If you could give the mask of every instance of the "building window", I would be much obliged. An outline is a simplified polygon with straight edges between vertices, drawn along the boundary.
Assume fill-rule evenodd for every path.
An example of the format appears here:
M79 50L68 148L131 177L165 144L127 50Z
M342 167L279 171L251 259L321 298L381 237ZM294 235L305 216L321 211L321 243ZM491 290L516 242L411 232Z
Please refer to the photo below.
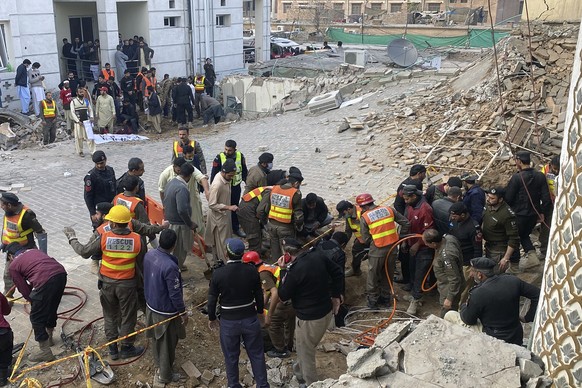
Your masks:
M427 6L427 10L430 12L439 12L440 10L440 3L428 3Z
M402 12L402 3L390 3L390 12L393 13Z
M4 24L0 23L0 69L3 69L7 67L9 59L8 48L6 40L7 31L7 26Z
M362 4L351 4L351 13L352 15L361 14L362 12Z
M283 11L281 12L286 13L287 13L291 10L292 4L290 3L283 3Z
M169 0L169 9L174 9L175 7L175 0Z
M468 3L468 0L460 0L460 3Z
M449 3L457 3L457 0L449 0Z
M226 0L221 0L221 4L219 5L223 6L226 6Z
M382 3L371 3L371 9L374 10L382 10Z
M216 18L216 26L219 27L228 27L231 25L231 21L230 14L226 15L217 15Z
M164 17L164 26L169 27L175 27L179 26L179 17Z
M336 10L343 11L344 7L343 8L343 3L333 3L333 9Z

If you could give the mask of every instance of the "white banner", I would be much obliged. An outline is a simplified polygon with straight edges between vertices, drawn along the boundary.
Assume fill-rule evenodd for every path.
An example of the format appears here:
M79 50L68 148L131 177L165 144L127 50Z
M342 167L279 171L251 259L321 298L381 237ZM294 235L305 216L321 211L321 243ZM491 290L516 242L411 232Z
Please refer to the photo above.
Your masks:
M149 138L144 136L132 134L94 134L93 137L95 144L101 144L109 142L119 142L140 141L149 140Z
M86 133L87 137L87 139L92 140L94 139L93 124L90 120L84 120L83 123Z

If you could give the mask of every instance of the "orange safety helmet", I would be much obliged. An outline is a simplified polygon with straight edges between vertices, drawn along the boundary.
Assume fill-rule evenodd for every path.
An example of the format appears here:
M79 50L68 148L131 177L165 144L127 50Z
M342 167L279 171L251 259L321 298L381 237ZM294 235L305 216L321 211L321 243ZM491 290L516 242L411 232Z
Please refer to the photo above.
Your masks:
M360 206L366 205L374 202L374 200L370 193L362 193L356 197L356 204Z
M242 262L245 263L251 263L255 265L259 265L263 263L258 252L254 251L247 251L242 257Z

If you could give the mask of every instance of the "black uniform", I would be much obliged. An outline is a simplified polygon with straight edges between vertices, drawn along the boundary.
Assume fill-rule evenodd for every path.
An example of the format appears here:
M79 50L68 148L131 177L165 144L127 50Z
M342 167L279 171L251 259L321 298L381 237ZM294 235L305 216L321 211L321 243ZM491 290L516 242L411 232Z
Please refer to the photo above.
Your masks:
M90 170L84 179L84 184L85 188L84 195L85 202L91 216L93 216L96 212L96 205L101 202L112 202L117 193L116 188L116 182L115 173L112 167L106 166L105 170L98 170L94 168Z
M181 124L186 124L186 122L192 122L193 120L193 115L192 104L194 104L194 98L191 87L185 83L180 83L173 89L172 93L172 97L173 101L176 106L177 121ZM188 116L186 121L186 111Z
M123 193L125 190L125 179L130 176L126 171L121 177L117 179L116 184L116 193L119 194ZM139 189L135 196L139 197L142 201L146 202L145 185L141 177L138 177L139 181Z
M344 250L340 246L338 242L333 239L323 240L318 244L314 250L320 252L331 260L339 266L345 275L345 270L346 256ZM342 295L345 295L345 277L343 277L341 291ZM330 288L331 286L331 280L330 282Z
M483 326L483 331L489 335L509 343L523 345L523 329L519 318L520 297L525 297L531 300L530 308L524 318L526 322L532 322L536 311L540 292L539 288L523 281L517 277L505 274L492 276L471 290L467 304L461 307L460 316L464 323L474 325L479 319Z
M475 220L469 217L466 220L460 223L454 222L449 234L454 236L459 241L463 256L463 265L468 266L471 259L483 256L482 251L482 241L483 237L480 226Z
M401 214L405 214L406 205L402 195L403 186L408 185L415 185L418 190L423 190L423 185L422 181L408 177L399 185L393 206L395 210Z
M120 80L121 88L123 95L124 100L131 102L129 103L135 106L136 102L135 86L135 82L134 78L130 75L131 76L125 76Z

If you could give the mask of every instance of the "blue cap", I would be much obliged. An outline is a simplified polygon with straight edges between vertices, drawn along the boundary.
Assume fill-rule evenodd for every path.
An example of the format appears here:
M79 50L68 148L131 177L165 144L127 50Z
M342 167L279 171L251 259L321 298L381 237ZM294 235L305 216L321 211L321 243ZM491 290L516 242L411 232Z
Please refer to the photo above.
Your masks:
M244 254L245 248L244 242L242 240L235 238L230 238L226 240L226 246L228 255L232 257L240 257Z

